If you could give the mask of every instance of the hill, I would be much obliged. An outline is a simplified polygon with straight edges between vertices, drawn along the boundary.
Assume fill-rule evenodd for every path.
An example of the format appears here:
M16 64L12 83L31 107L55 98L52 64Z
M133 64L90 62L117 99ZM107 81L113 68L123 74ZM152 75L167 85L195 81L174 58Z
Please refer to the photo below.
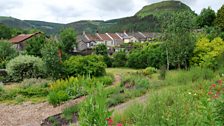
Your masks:
M119 19L115 19L106 21L98 20L86 20L64 24L55 23L39 21L24 20L20 20L15 18L9 17L0 17L0 23L2 23L8 26L16 28L29 29L37 29L42 31L50 35L51 34L57 34L62 28L66 27L70 27L74 28L80 35L83 31L90 33L94 33L98 31L101 32L120 32L127 31L131 32L134 31L155 32L159 32L160 30L160 25L163 21L159 20L159 16L163 14L168 13L183 11L190 11L194 13L188 6L183 3L179 1L164 1L162 2L156 3L149 5L146 6L134 15L135 16L121 18Z
M5 25L13 28L26 29L37 29L42 31L50 35L51 34L57 34L60 30L60 29L64 27L64 24L55 23L39 21L23 20L17 19L12 17L8 17L0 16L0 23L4 24Z
M168 13L182 11L191 11L191 8L185 4L179 1L163 1L161 2L155 3L150 5L144 6L140 11L135 14L136 16L140 17L144 17L150 15L158 16L164 14L164 13Z

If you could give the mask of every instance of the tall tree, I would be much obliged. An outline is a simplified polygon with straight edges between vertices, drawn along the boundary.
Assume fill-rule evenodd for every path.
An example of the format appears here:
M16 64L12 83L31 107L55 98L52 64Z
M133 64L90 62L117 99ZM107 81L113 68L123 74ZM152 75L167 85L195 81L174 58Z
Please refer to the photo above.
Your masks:
M63 30L62 30L60 34L60 40L62 44L62 48L65 52L69 53L74 49L72 48L76 47L76 35L77 35L75 30L71 28L67 28Z
M201 13L200 14L197 19L197 25L200 27L208 26L212 26L214 21L216 17L215 11L213 10L209 7L207 8L202 9Z
M192 55L193 49L194 51L194 40L192 35L192 31L195 25L195 15L188 11L183 11L185 12L179 12L172 15L174 16L170 16L170 18L166 23L165 31L166 49L168 67L170 65L176 66L179 68L180 68L182 64L183 66L187 67L189 63L189 61Z
M215 22L215 25L222 29L223 32L224 30L224 5L222 5L222 7L218 10L217 15Z
M33 38L27 41L27 44L25 48L28 54L28 55L32 55L41 57L41 49L46 41L46 40L45 36L41 34L41 35L36 36Z

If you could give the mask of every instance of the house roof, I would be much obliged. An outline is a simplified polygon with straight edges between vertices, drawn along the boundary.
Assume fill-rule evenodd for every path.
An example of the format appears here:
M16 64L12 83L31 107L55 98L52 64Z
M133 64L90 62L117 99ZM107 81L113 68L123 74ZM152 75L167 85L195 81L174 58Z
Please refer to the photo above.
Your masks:
M117 34L113 33L107 33L109 36L115 40L121 40L121 39Z
M100 41L100 38L95 35L86 34L86 38L90 41Z
M10 39L9 41L15 44L18 43L22 42L30 38L31 38L37 34L41 33L39 32L31 34L21 34Z
M104 41L111 41L112 40L108 35L104 34L97 34L100 39Z
M129 36L133 36L134 37L137 39L142 40L142 39L146 39L147 38L138 32L134 33L128 33Z
M118 35L124 39L125 39L132 38L123 33L117 33Z

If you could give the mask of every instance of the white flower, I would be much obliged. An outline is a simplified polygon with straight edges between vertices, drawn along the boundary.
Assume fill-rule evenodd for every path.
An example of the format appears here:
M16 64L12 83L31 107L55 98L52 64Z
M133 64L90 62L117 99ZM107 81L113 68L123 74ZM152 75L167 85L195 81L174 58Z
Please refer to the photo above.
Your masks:
M191 92L188 92L189 95L191 95Z

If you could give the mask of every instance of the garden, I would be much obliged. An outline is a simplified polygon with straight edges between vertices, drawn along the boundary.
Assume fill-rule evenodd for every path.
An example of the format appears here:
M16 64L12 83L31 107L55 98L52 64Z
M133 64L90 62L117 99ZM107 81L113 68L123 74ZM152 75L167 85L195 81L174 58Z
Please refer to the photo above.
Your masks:
M120 50L110 55L105 45L99 44L93 50L93 54L85 56L75 55L71 53L76 45L76 33L73 29L67 28L60 33L58 41L53 39L40 36L40 38L34 38L28 41L25 50L21 51L17 51L9 42L0 40L0 107L5 109L0 109L0 113L4 114L0 119L5 120L14 120L13 125L36 124L44 126L81 125L82 126L146 126L167 125L178 126L182 125L191 126L224 126L224 42L220 31L224 30L212 26L216 31L212 31L207 27L200 26L202 32L194 32L199 26L195 25L196 16L186 12L175 13L177 14L166 15L172 20L160 25L163 29L163 39L151 42L127 44L123 46L132 46L132 50ZM26 117L21 120L16 112L20 113L20 107L27 110L21 117ZM34 108L29 110L29 105ZM33 114L28 117L23 115ZM215 32L218 34L211 34Z

